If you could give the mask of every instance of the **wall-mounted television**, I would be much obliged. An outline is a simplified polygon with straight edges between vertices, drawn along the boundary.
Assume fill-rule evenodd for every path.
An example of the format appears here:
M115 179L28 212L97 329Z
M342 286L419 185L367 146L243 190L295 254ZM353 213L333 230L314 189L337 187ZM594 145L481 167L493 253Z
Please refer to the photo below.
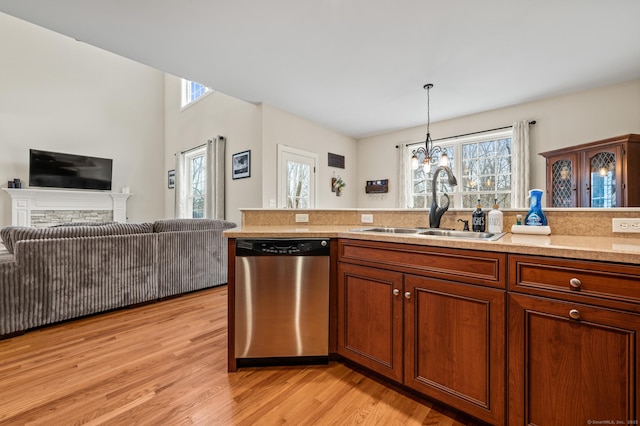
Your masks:
M112 184L112 160L110 159L30 149L29 174L29 186L36 187L68 188L98 190L111 190Z

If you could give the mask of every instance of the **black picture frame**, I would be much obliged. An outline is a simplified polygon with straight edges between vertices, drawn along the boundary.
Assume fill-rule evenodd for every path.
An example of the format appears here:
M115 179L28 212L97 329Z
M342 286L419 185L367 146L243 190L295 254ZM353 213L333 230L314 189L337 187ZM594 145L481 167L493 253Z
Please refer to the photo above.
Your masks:
M344 169L345 167L345 156L333 153L328 153L328 166L330 167L334 167Z
M234 180L237 179L247 178L251 176L251 150L240 152L232 155L232 177Z
M174 189L175 187L175 170L169 170L168 173L168 189Z

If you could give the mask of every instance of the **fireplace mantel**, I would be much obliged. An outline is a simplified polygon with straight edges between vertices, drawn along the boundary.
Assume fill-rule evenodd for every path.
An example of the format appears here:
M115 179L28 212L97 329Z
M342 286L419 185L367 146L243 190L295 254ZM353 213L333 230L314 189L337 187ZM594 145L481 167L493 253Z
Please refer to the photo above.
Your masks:
M46 189L37 189L27 188L21 189L1 188L10 195L12 202L12 225L23 226L31 226L31 215L32 211L51 210L113 210L113 220L117 222L127 222L126 205L128 197L133 194L96 191L81 191Z

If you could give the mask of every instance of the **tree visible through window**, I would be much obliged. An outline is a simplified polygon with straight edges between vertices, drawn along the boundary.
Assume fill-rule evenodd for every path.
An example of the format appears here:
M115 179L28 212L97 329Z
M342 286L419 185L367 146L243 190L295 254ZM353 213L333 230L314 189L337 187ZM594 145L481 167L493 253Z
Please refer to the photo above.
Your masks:
M498 133L476 135L466 138L437 144L446 152L450 162L450 166L457 179L458 185L454 187L448 186L446 177L442 176L438 181L437 196L441 196L445 191L451 198L450 208L473 208L477 203L478 198L484 207L492 206L496 197L500 206L504 208L512 208L511 185L512 143L510 130ZM413 202L412 208L429 208L431 201L431 193L433 174L439 163L439 154L430 169L425 172L421 166L416 170L407 170L411 175L410 197ZM410 155L415 146L409 146L406 155ZM423 158L418 157L418 162L422 165Z
M187 171L187 175L189 179L188 185L187 202L187 211L188 217L195 218L204 218L205 212L206 182L206 154L204 148L191 152L185 156Z

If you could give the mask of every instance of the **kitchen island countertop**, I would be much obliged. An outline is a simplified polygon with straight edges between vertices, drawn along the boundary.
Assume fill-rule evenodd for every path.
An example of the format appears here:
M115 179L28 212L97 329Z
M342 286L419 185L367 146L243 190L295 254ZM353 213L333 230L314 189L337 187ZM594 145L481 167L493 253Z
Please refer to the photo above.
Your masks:
M354 226L338 225L314 225L302 226L280 225L250 225L225 231L224 235L229 238L341 238L411 244L450 248L478 250L486 251L559 257L564 258L616 262L630 264L640 264L640 238L626 237L605 237L558 235L531 235L507 233L497 241L483 241L458 238L352 231L356 229L364 229L373 226L361 225Z

